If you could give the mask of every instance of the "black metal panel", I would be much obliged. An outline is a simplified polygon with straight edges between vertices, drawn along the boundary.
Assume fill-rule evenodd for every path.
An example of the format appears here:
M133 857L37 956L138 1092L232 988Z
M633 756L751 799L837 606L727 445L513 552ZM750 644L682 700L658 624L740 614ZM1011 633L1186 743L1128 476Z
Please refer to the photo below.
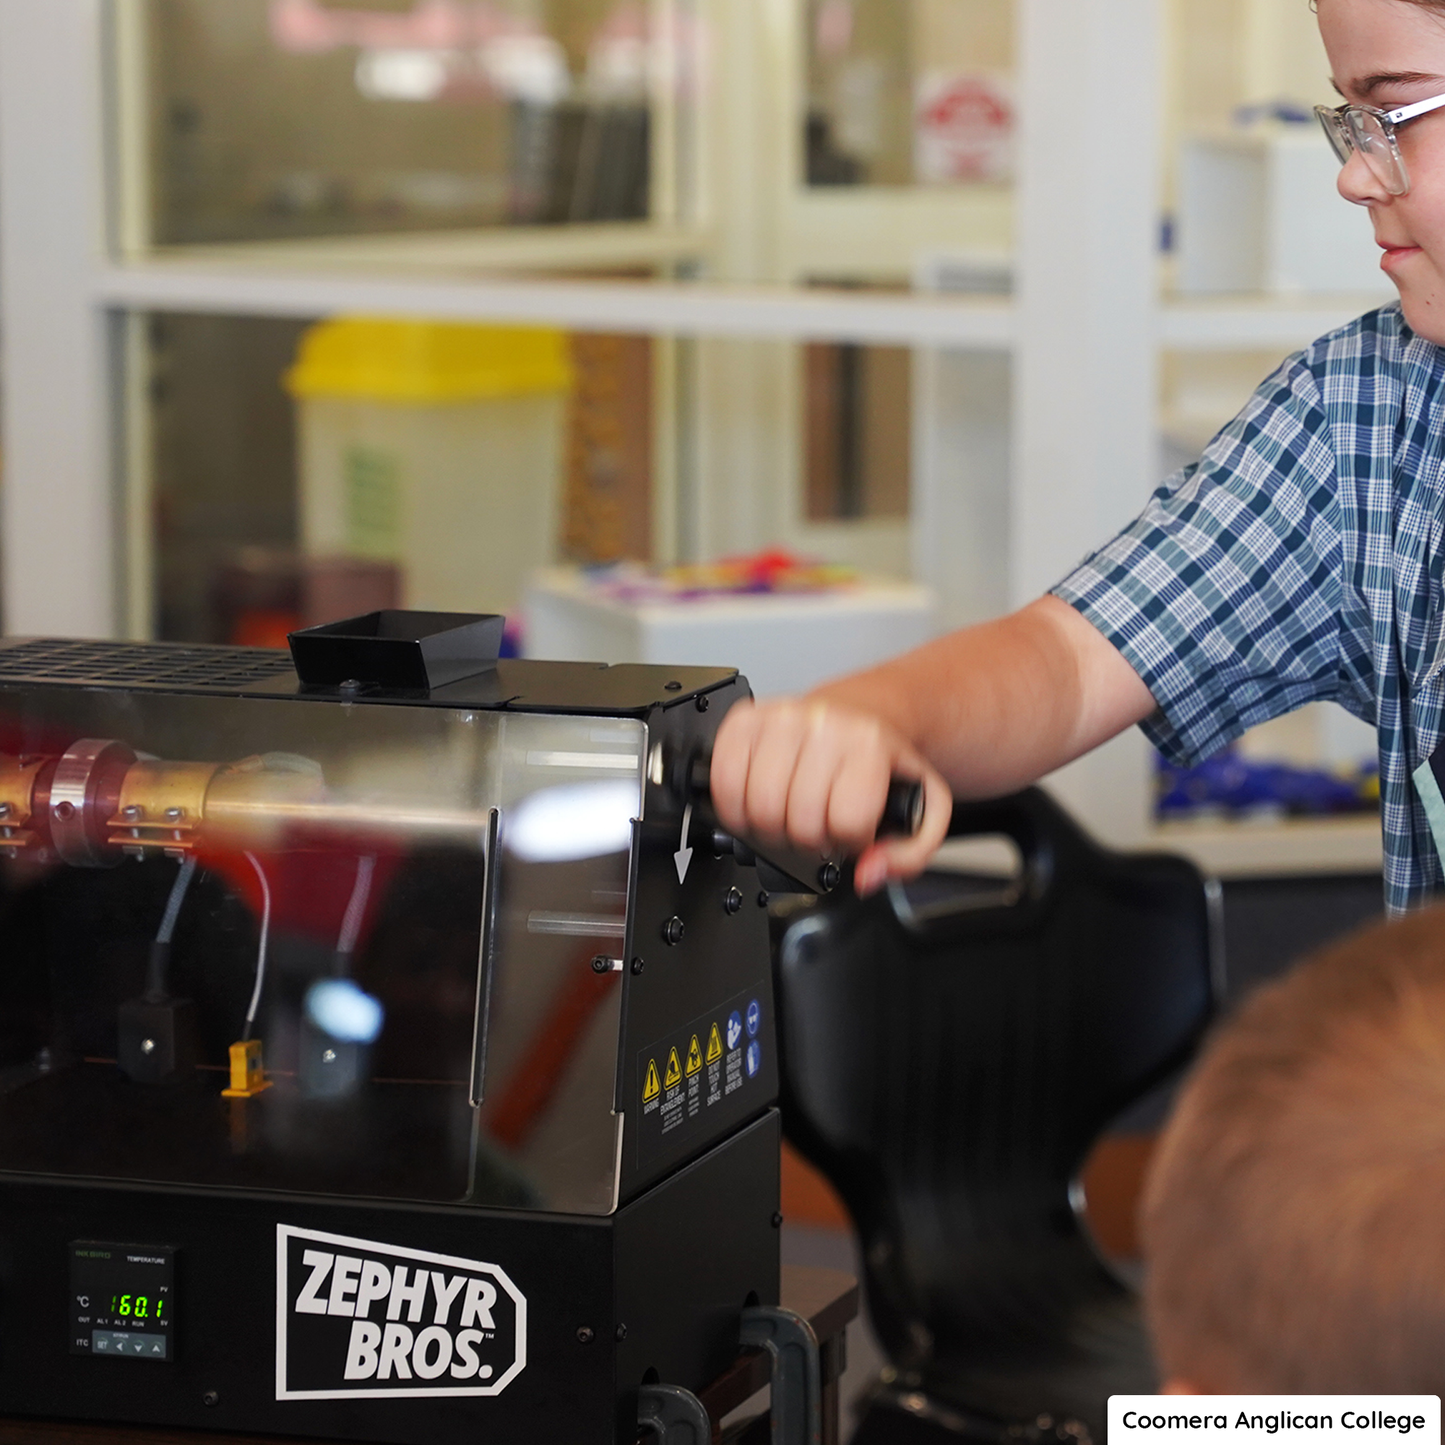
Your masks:
M739 1347L739 1312L747 1302L775 1304L779 1301L779 1221L780 1123L776 1110L769 1110L761 1119L615 1216L615 1233L618 1318L627 1332L616 1353L620 1440L627 1438L625 1423L636 1420L636 1389L646 1376L698 1391L732 1365Z
M628 1199L776 1102L778 1079L766 909L759 904L757 871L712 850L713 821L705 799L694 802L688 835L692 855L680 882L677 861L686 804L675 788L650 782L646 802L647 822L639 828L634 894L629 914L620 1104L626 1115L620 1198ZM649 745L659 748L668 774L673 760L708 751L726 708L748 693L739 678L711 695L717 700L703 710L692 704L667 710L652 719ZM654 1063L665 1087L670 1054L675 1047L682 1072L678 1097L649 1098L648 1069ZM725 1034L733 1012L744 1018L752 1001L758 1002L758 1027L731 1046ZM704 1065L696 1075L687 1074L687 1053L696 1034ZM723 1036L723 1059L708 1061L708 1044L714 1024ZM660 1117L669 1103L683 1115L664 1132ZM747 1070L748 1049L756 1043L758 1068ZM743 907L730 913L726 901L735 889ZM682 926L676 943L665 939L669 924ZM730 1065L738 1086L728 1089ZM712 1090L714 1062L720 1083Z
M614 1420L611 1221L299 1198L251 1197L191 1191L32 1182L8 1175L0 1189L0 1413L78 1418L419 1445L474 1445L480 1441L563 1440L612 1445ZM498 1265L526 1297L526 1367L495 1397L277 1401L276 1349L278 1224ZM86 1237L173 1246L176 1250L176 1359L171 1365L70 1354L69 1243ZM594 1334L585 1345L577 1334L584 1326Z

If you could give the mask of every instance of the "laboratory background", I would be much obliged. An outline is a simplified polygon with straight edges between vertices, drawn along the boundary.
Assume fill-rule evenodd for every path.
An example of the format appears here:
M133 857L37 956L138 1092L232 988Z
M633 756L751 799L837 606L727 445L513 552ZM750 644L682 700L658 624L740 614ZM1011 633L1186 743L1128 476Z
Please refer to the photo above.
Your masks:
M0 626L7 635L282 648L298 628L384 609L505 615L504 656L738 668L763 698L801 690L1036 598L1138 510L1161 479L1190 461L1285 355L1390 297L1365 214L1338 198L1335 161L1311 111L1334 97L1310 5L1301 0L6 0L0 8ZM1048 781L1050 791L1100 844L1180 854L1220 884L1230 998L1380 909L1380 830L1373 732L1330 704L1252 731L1230 753L1188 771L1166 763L1135 730ZM1136 1103L1097 1143L1081 1180L1097 1247L1126 1273L1137 1253L1132 1211L1168 1091ZM824 1175L784 1144L782 1260L858 1272L862 1262L849 1213ZM843 1440L886 1358L864 1314L851 1328L842 1388ZM1004 876L1021 865L1005 846L947 845L940 867Z

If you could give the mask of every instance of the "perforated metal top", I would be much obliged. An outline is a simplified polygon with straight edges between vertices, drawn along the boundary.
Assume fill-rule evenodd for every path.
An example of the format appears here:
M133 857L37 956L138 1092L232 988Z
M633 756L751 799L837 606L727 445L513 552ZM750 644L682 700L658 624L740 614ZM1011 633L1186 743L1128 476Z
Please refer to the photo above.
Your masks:
M244 689L291 672L290 656L282 650L225 646L53 639L28 639L0 648L0 682L52 683L193 688Z
M426 691L407 692L364 687L354 692L319 686L302 687L287 651L222 645L21 638L0 641L0 685L91 687L339 701L614 716L642 716L655 707L673 708L737 678L733 669L501 659L493 669Z

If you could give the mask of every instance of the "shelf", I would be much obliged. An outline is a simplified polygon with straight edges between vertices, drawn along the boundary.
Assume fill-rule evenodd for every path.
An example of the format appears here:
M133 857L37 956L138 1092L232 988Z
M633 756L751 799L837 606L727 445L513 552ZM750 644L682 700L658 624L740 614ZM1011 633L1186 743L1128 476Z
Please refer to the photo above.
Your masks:
M1167 348L1208 350L1295 349L1307 345L1316 338L1395 298L1393 288L1387 291L1349 296L1227 296L1216 298L1165 298L1158 313L1158 341Z
M91 298L102 306L123 309L304 317L354 313L559 325L581 331L609 331L681 336L746 337L1001 350L1013 345L1013 307L1006 297L956 299L910 293L892 294L708 283L471 277L454 272L399 276L374 268L279 266L273 258L205 262L189 257L99 267L93 276Z
M1148 846L1185 855L1207 873L1221 879L1341 873L1377 873L1383 868L1381 828L1376 815L1343 818L1289 821L1275 823L1163 824L1152 829Z
M350 236L325 236L277 241L157 247L125 259L128 264L142 266L152 263L209 271L232 268L281 272L320 269L335 273L404 276L489 272L645 269L700 258L711 238L699 229L662 226L644 221L438 230Z

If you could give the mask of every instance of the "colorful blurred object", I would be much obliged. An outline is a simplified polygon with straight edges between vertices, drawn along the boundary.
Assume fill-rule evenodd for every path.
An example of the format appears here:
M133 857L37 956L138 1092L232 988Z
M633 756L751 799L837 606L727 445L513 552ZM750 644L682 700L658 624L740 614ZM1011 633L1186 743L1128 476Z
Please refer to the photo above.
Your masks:
M1371 762L1352 769L1331 770L1250 759L1231 749L1190 768L1179 767L1157 754L1156 787L1156 813L1161 821L1200 820L1215 817L1238 818L1308 817L1375 812L1379 804L1378 769Z
M651 568L629 562L587 570L588 590L611 600L633 602L686 600L692 598L740 595L819 593L854 588L861 579L853 568L800 557L783 548L769 548L750 555L725 558L710 563Z

